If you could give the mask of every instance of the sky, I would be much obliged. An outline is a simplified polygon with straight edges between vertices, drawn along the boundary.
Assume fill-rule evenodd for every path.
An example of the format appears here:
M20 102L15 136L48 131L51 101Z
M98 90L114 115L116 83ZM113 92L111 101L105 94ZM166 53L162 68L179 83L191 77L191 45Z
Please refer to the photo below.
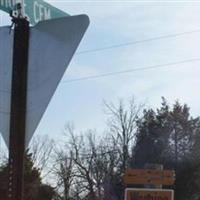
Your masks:
M66 122L73 122L78 131L84 131L88 129L96 129L99 134L102 134L106 127L106 117L103 101L117 103L121 97L127 102L133 95L137 103L145 103L147 107L151 107L155 108L160 106L162 96L166 97L167 101L172 105L177 98L181 103L187 103L191 109L192 116L200 116L200 94L197 89L200 83L200 1L109 1L86 1L48 0L52 5L72 15L87 14L90 19L90 25L78 49L66 71L34 135L48 135L53 138L58 138L62 136ZM76 80L81 78L94 76L127 70L131 70L128 73L116 74L112 76L108 76L97 78L91 78L84 80ZM1 13L1 25L9 24L7 14Z

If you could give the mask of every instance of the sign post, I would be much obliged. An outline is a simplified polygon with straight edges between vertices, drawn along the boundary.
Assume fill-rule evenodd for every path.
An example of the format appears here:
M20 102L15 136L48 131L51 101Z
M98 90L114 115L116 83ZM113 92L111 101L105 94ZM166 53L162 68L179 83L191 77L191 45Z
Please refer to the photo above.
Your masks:
M8 196L9 200L23 200L23 183L24 179L23 177L25 144L25 135L26 113L26 103L27 81L27 75L28 55L29 33L29 24L26 19L18 18L13 18L15 25L14 30L13 63L12 83L11 104L10 126L9 151L9 177L8 192Z

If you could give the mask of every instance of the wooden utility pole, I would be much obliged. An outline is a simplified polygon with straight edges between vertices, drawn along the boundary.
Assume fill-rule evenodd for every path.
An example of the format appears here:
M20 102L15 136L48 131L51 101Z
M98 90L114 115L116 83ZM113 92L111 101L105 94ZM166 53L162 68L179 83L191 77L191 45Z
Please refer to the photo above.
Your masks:
M23 200L24 170L25 139L26 110L27 76L28 56L29 36L29 23L26 19L18 17L20 18L13 18L14 28L14 34L13 57L13 68L12 81L11 104L10 127L9 150L9 175L8 196L8 200Z

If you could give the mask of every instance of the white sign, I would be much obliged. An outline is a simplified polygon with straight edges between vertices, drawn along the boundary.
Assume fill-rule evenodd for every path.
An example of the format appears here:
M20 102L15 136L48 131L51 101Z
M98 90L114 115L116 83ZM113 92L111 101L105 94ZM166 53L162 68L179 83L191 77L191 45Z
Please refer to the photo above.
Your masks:
M174 200L174 192L173 190L165 189L158 189L140 188L127 188L125 191L125 200Z
M32 27L30 31L29 50L28 75L27 97L26 130L26 148L30 140L35 131L61 79L73 56L89 24L89 18L85 15L80 15L78 16L74 16L61 18L40 22L34 27ZM12 58L13 33L9 34L9 27L0 28L0 82L0 104L1 108L0 117L0 131L2 134L8 147L9 141L10 103L11 86ZM7 93L3 93L5 89Z

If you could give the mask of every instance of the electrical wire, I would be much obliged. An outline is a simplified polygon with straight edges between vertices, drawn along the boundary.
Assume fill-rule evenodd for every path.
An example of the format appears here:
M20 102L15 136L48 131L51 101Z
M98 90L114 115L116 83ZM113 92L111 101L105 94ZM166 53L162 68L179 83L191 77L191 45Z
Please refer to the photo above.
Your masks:
M150 42L152 41L164 39L177 37L185 35L187 35L195 33L199 33L200 31L200 29L196 29L196 30L189 31L177 33L175 34L171 34L155 37L145 39L141 40L138 40L130 42L122 43L108 46L104 47L97 48L85 50L77 52L75 55L79 55L83 54L94 53L96 52L108 50L118 48L134 45L142 43Z
M78 55L90 53L102 51L106 50L110 50L111 49L123 47L137 44L142 43L158 40L159 40L163 39L168 38L178 37L184 35L196 33L200 32L200 29L196 29L196 30L189 31L177 33L178 34L170 34L157 37L154 37L142 40L139 40L131 42L123 43L109 46L100 48L92 49L88 50L84 50L76 53L75 55L77 56ZM8 91L4 90L0 90L0 92L5 93L11 93ZM71 82L77 81L79 80L71 80L69 81L66 82ZM102 76L101 74L100 76ZM63 81L65 82L67 81Z
M82 81L96 79L112 76L114 76L122 74L131 73L137 71L144 71L153 69L162 68L170 66L172 66L187 63L199 62L200 60L200 58L193 58L195 59L190 59L174 62L167 63L163 64L154 65L143 67L139 67L131 69L129 69L121 71L106 73L98 75L90 76L80 77L80 78L62 81L60 82L64 84L66 83L69 83ZM0 110L0 113L5 114L11 114L6 112ZM40 105L34 106L32 107L36 107L39 108L44 105L42 104Z
M193 59L183 60L181 61L173 62L162 64L154 65L143 67L139 67L131 69L124 70L120 71L113 72L100 74L101 75L96 75L86 76L74 79L72 79L61 81L61 83L69 83L88 80L95 79L97 79L105 77L113 76L122 74L131 73L137 71L144 71L153 69L162 68L164 67L177 65L187 63L191 63L200 61L200 58L195 58Z
M196 62L200 60L200 58L194 58L196 59L191 59L182 61L164 64L158 65L154 65L146 67L130 69L121 71L105 73L103 74L91 76L87 76L74 79L70 79L65 81L61 81L61 83L70 83L75 82L100 78L117 75L128 73L131 73L135 71L142 71L147 70L164 67L174 65L183 63ZM142 43L158 40L169 38L177 37L190 34L196 33L200 32L200 29L195 29L197 30L188 31L175 34L170 34L157 37L154 37L142 40L138 40L136 41L118 44L105 47L88 50L81 51L76 53L75 55L78 55L90 53L102 51L111 49L123 47L137 44ZM4 90L0 90L1 93L11 93L8 91ZM1 112L0 110L0 113L8 114L10 113Z

